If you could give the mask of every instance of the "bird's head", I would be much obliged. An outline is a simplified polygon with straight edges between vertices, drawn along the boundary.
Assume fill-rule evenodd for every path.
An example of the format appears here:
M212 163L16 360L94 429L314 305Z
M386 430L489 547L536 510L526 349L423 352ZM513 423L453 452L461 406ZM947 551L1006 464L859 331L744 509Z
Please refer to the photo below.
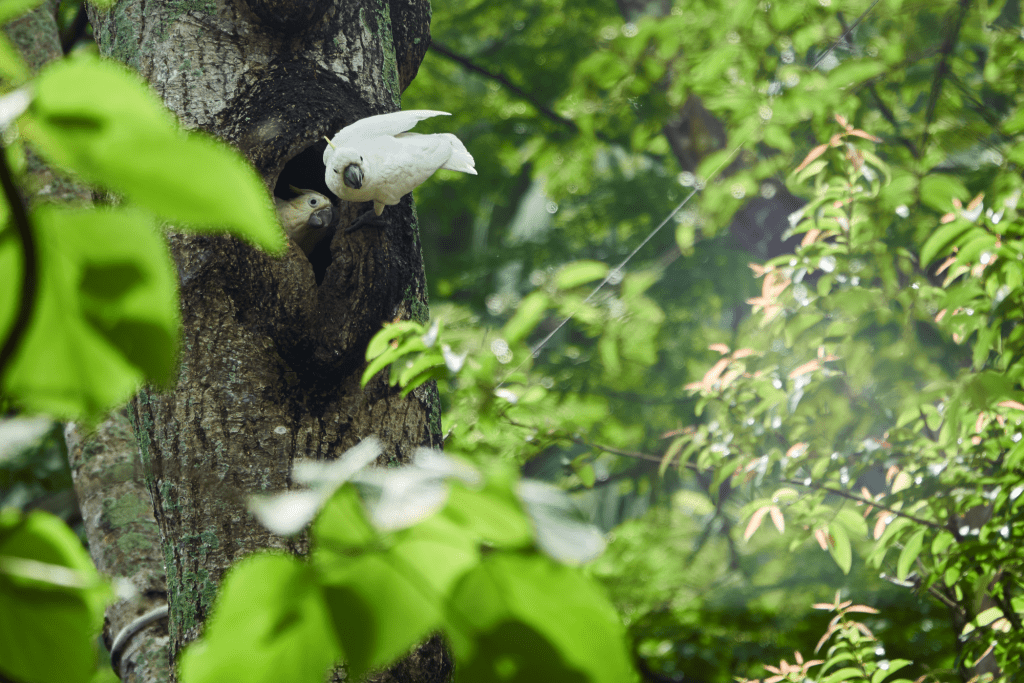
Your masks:
M290 186L293 191L301 194L289 201L293 208L301 215L308 216L307 224L312 227L327 227L333 220L334 216L333 205L327 197L312 190L306 190Z
M349 149L338 149L332 157L328 166L328 172L342 181L347 188L358 189L362 187L365 174L365 163L363 158L357 151Z
M310 227L317 228L325 228L331 226L338 215L329 201L319 202L318 208L311 213L307 223Z
M305 207L310 213L314 213L326 207L330 206L330 202L323 195L309 191L303 191L306 193L298 199L304 202Z
M345 166L343 173L343 178L346 185L347 186L353 189L360 189L362 185L363 173L361 166L355 163Z
M312 213L330 205L330 200L320 193L313 190L299 188L289 184L289 189L298 196L290 200L290 202L296 210L304 210L308 213Z

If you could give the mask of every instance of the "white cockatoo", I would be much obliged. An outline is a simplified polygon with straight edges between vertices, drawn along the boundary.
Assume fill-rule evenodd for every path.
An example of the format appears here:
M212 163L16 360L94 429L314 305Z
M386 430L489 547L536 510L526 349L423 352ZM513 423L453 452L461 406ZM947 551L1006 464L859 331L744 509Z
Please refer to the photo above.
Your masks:
M336 215L332 203L326 196L311 190L303 190L292 187L292 191L299 193L297 197L287 200L275 197L275 204L279 219L288 236L297 244L308 257L316 245L327 235Z
M474 159L455 135L449 133L421 134L407 132L423 119L450 114L446 112L427 110L408 110L364 118L340 130L329 143L324 153L325 179L328 188L341 199L351 202L374 202L374 214L380 216L386 205L397 205L402 197L424 182L440 168L476 175ZM349 230L364 222L365 214Z

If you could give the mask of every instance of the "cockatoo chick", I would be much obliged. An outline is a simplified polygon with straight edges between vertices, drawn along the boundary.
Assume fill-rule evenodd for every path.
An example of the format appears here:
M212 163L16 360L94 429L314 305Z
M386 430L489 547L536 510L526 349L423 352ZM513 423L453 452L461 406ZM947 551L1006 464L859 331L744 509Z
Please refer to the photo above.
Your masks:
M314 248L328 233L335 219L335 213L331 202L326 196L314 191L291 188L301 194L287 201L275 196L275 204L280 222L288 235L303 251L309 257Z
M340 130L329 143L324 153L325 179L328 188L341 199L351 202L374 202L374 214L380 217L385 205L397 205L401 198L428 179L440 168L476 175L474 159L455 135L447 133L425 135L407 132L423 119L450 114L446 112L426 110L408 110L364 118ZM364 215L348 231L364 221Z

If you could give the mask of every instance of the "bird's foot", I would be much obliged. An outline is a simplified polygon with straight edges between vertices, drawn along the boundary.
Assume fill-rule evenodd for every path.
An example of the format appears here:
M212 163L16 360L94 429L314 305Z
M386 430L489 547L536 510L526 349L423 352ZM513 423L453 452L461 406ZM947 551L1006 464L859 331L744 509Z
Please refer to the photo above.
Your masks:
M348 234L367 226L372 226L380 228L384 227L385 222L382 216L377 216L374 210L370 209L362 214L345 229L345 233Z

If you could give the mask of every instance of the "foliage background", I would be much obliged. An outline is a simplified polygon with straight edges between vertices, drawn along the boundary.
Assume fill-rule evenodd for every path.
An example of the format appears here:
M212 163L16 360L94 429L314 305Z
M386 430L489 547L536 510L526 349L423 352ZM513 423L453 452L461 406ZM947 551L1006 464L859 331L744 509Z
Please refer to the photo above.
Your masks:
M402 381L441 380L447 449L483 464L502 460L571 491L589 519L610 533L610 549L585 570L603 583L629 631L631 648L645 680L725 681L765 675L762 664L813 652L830 618L811 606L839 595L880 611L862 619L878 642L865 649L873 663L910 659L908 679L969 680L988 649L1008 677L1020 670L1020 497L1021 224L1017 212L1024 158L1020 3L1016 2L753 2L622 3L531 0L514 5L459 0L434 5L433 46L401 106L454 112L442 127L456 133L476 156L479 177L443 172L415 192L434 317L443 323L438 343L400 358L395 368L432 352L433 364ZM68 485L53 465L52 439L34 456L3 460L4 502L17 505ZM773 207L784 216L804 205L787 221L765 220ZM914 519L898 525L885 514L910 514ZM889 509L856 505L869 498Z

